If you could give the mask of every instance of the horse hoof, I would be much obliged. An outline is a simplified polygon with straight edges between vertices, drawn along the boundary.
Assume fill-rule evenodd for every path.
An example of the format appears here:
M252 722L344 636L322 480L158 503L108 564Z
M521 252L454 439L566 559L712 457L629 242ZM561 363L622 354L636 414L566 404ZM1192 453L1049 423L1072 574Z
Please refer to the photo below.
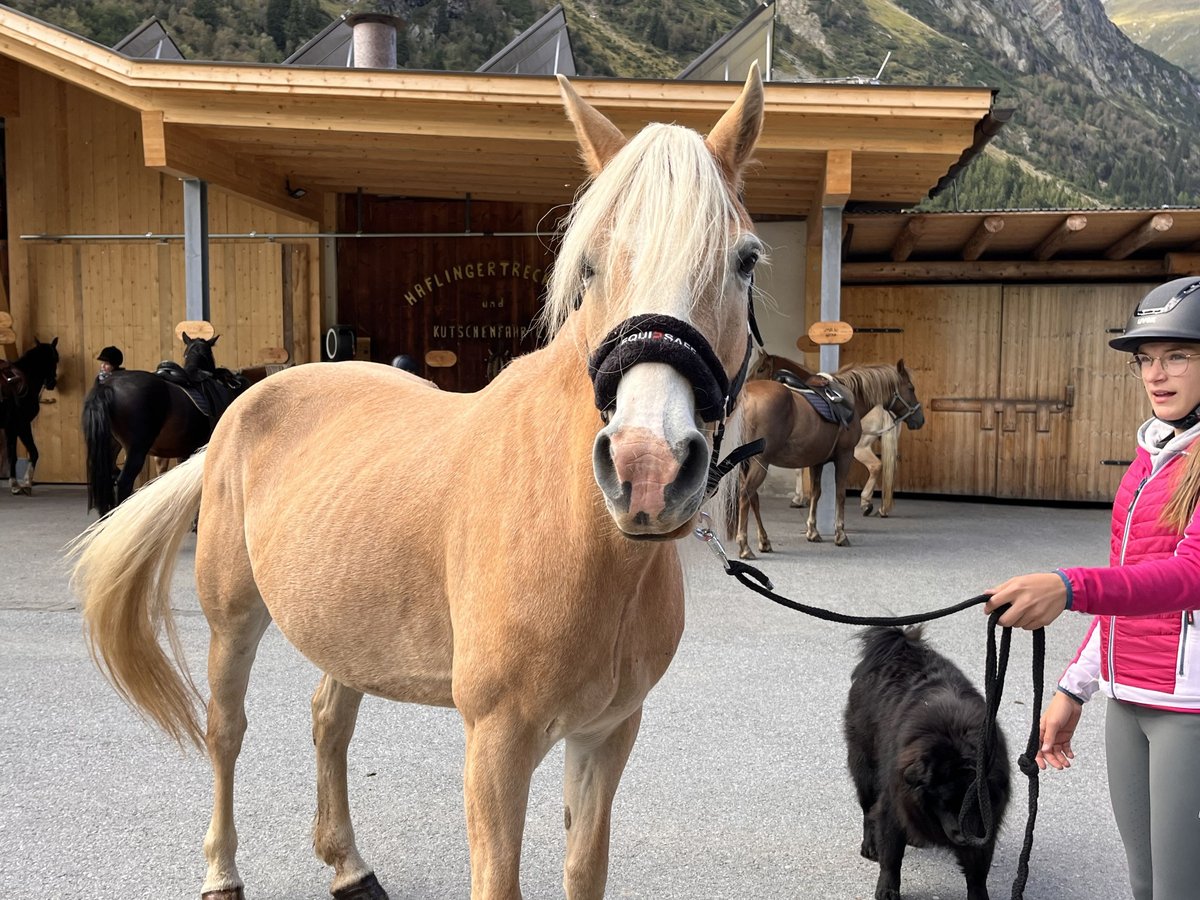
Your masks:
M335 900L389 900L388 896L381 886L373 873L367 873L359 882L332 892Z
M869 517L873 513L874 509L873 504L868 504L861 507L863 517Z
M201 900L245 900L243 888L240 886L236 888L211 891L202 893Z
M841 547L847 547L851 545L849 539L844 535L835 538L835 545Z
M769 553L773 552L773 546L769 543L764 544L760 544L759 549L760 553Z
M816 543L823 542L823 538L818 534L816 533L806 534L806 538L809 542Z
M803 500L798 500L794 498L789 503L791 508L805 508L807 505L807 501Z
M755 554L747 547L739 552L739 558L745 560L752 560L757 558Z

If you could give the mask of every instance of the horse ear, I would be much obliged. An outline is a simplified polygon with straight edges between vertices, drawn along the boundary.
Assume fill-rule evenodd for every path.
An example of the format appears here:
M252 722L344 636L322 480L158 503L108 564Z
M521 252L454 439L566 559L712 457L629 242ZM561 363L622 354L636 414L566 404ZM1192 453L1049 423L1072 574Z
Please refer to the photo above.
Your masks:
M185 344L189 344L193 339L188 335L186 331L182 331L181 334L182 339Z
M903 359L901 358L897 364L897 371L902 374L906 374L906 367Z
M607 163L627 142L626 137L610 120L581 98L564 76L557 76L566 112L574 126L584 162L591 176L597 175Z
M751 64L741 95L719 120L706 139L708 147L721 165L728 180L736 188L740 188L740 177L742 169L749 160L762 131L764 104L763 85L757 61Z
M215 345L220 336L219 334L210 339L207 342L208 346L211 347Z
M56 335L49 344L53 347L57 347L58 339Z

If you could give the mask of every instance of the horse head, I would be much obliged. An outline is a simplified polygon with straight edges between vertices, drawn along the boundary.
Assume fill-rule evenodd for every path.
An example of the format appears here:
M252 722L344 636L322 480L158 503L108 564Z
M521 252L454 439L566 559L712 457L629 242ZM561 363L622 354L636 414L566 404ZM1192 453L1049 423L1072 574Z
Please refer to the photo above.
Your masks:
M570 212L552 276L545 315L552 331L576 311L603 424L593 443L593 471L610 515L623 533L636 537L672 537L690 522L705 497L713 432L732 406L731 384L740 384L749 354L748 300L753 269L765 251L740 200L741 178L762 128L763 86L755 65L739 97L706 137L678 125L651 124L629 140L560 76L561 92L592 181Z
M58 336L46 344L35 338L35 346L25 353L17 360L16 365L33 385L39 385L49 389L55 389L57 384L57 370L60 359L57 349Z
M906 424L909 429L915 430L923 427L925 420L922 405L918 399L910 373L901 358L896 365L897 377L897 384L892 401L884 407L897 419L897 424L902 421Z
M219 334L210 339L193 338L184 331L181 336L185 344L184 359L184 369L190 372L199 370L211 374L216 372L215 358L212 349L219 338Z

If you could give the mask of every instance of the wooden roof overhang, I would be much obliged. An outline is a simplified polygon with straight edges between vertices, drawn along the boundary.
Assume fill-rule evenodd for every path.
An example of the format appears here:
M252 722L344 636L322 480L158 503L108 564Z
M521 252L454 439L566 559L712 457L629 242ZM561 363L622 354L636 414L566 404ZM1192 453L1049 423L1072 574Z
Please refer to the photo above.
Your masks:
M1151 280L1200 273L1200 208L1161 208L1058 211L1002 211L951 213L846 213L843 247L843 280L847 283L938 281L1048 280Z
M121 103L140 113L146 165L170 174L203 179L292 214L320 221L323 193L363 192L418 197L462 197L552 204L570 202L583 179L574 134L563 112L556 81L547 77L133 60L24 15L0 7L0 112L16 116L20 70L27 66ZM991 89L771 83L766 88L766 126L745 191L751 212L760 215L803 215L829 199L829 184L849 185L849 195L832 199L877 204L914 204L978 147L994 102ZM630 135L650 121L674 121L706 132L737 95L741 85L682 81L575 79L578 91ZM293 200L285 190L285 179L309 194Z

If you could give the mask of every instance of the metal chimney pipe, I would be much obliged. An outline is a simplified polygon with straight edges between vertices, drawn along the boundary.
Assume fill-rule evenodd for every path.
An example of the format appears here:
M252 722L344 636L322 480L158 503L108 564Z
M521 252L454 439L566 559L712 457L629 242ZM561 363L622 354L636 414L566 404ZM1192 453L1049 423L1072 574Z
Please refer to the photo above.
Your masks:
M345 21L352 27L354 67L396 69L397 65L397 32L403 21L398 17L382 13L363 13L349 15Z

